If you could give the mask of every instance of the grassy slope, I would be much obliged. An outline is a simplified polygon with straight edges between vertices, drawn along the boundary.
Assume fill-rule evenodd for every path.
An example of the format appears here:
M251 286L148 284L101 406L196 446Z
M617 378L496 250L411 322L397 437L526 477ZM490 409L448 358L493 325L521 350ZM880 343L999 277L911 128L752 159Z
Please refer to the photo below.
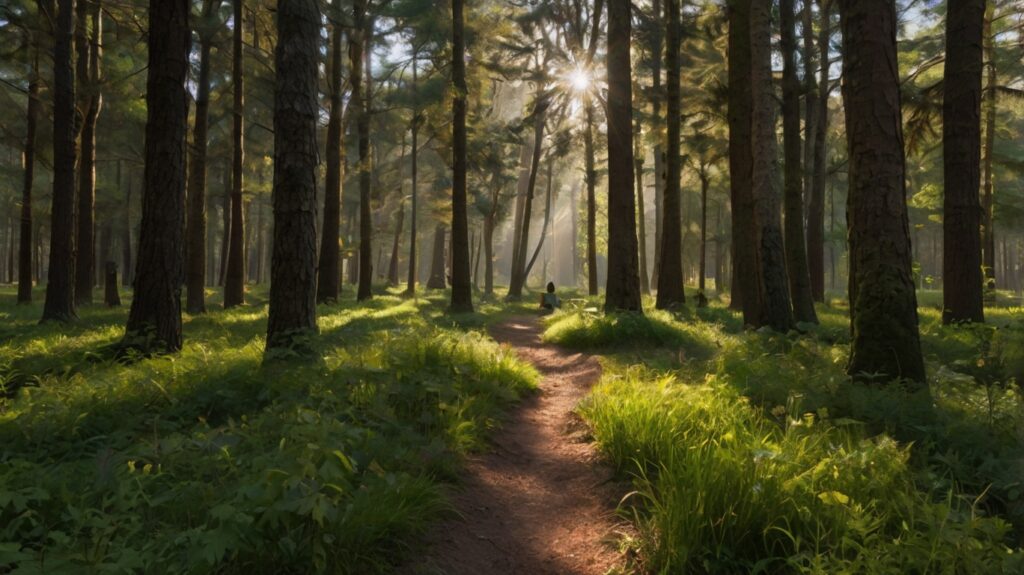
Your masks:
M802 336L742 332L738 317L719 305L677 315L649 310L646 317L609 317L570 309L552 317L545 337L551 342L606 353L606 377L580 409L606 454L622 473L633 478L635 491L622 508L638 527L639 538L633 542L645 570L668 573L804 572L809 573L1015 573L1022 571L1020 534L1024 528L1024 467L1024 405L1012 377L1020 381L1024 363L1024 314L1020 308L988 309L989 325L964 328L942 327L936 308L922 307L922 335L931 381L930 396L911 396L892 386L854 386L843 375L848 338L846 314L839 301L818 310L823 323Z
M384 293L365 306L349 301L319 309L321 335L313 343L323 361L287 361L261 365L266 309L262 292L250 294L251 306L185 319L185 348L179 355L118 363L107 358L103 348L119 339L127 309L86 308L73 326L37 325L40 306L15 307L11 289L0 289L0 385L8 391L0 396L0 572L33 573L127 572L164 573L366 573L387 571L430 522L446 511L443 484L455 478L462 454L479 447L504 406L535 385L538 375L476 329L510 311L499 305L484 305L482 315L447 317L441 295L410 301Z

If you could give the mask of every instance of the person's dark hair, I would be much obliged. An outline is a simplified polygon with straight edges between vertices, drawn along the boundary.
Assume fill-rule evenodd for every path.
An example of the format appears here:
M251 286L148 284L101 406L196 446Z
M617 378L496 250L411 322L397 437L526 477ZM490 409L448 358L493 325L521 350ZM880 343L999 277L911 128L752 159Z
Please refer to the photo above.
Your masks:
M555 289L555 286L553 282L548 282L546 289L548 293L554 293Z

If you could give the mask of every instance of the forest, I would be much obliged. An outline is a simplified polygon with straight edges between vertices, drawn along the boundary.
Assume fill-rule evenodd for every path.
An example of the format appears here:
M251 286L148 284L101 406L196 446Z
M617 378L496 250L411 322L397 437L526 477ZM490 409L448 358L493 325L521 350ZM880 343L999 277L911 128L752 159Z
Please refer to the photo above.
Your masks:
M1024 559L1024 0L5 0L0 3L0 574L652 574L1022 574Z

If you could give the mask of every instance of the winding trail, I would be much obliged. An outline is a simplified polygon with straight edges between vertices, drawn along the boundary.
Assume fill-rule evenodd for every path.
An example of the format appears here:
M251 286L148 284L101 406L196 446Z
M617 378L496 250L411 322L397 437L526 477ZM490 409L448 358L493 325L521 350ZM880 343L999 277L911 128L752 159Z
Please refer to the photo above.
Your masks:
M572 411L582 397L599 378L602 370L595 356L573 353L541 342L541 325L535 317L516 317L495 326L489 331L496 340L515 348L520 358L533 364L543 377L538 394L524 399L494 435L490 452L473 456L467 462L464 481L453 497L458 516L437 526L430 535L428 552L412 571L416 573L443 573L449 575L517 574L602 575L621 562L613 546L616 531L621 527L614 514L617 493L610 469L601 463L584 424Z

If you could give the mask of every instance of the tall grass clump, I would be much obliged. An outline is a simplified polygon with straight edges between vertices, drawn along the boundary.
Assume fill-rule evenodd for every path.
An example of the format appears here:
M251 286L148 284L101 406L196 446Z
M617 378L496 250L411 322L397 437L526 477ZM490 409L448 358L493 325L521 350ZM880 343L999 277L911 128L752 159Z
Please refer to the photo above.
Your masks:
M1011 527L1002 519L985 516L975 504L952 489L941 493L924 493L916 487L907 449L885 435L866 436L855 422L832 418L827 411L805 412L797 398L768 414L713 375L701 384L685 385L668 376L654 377L643 369L605 378L580 409L593 428L594 436L615 467L633 477L635 492L623 502L640 530L640 555L647 571L663 573L1012 573L1024 567L1019 555L1004 544Z
M716 343L708 337L712 334L704 327L712 324L679 321L670 313L659 310L650 310L644 314L623 313L619 314L607 314L584 311L565 311L556 313L549 321L544 337L545 341L573 349L601 351L613 351L619 349L648 349L653 348L686 349L695 357L707 357Z
M353 308L345 304L322 309L324 332L316 344L323 361L284 360L262 363L265 307L255 306L188 319L186 346L179 355L115 361L102 354L102 346L119 335L114 311L87 309L76 326L25 326L0 344L0 365L18 384L0 406L0 573L381 573L391 571L435 520L449 512L442 485L454 477L465 452L479 448L507 405L536 384L537 372L482 335L432 327L418 304L397 302L393 307Z

